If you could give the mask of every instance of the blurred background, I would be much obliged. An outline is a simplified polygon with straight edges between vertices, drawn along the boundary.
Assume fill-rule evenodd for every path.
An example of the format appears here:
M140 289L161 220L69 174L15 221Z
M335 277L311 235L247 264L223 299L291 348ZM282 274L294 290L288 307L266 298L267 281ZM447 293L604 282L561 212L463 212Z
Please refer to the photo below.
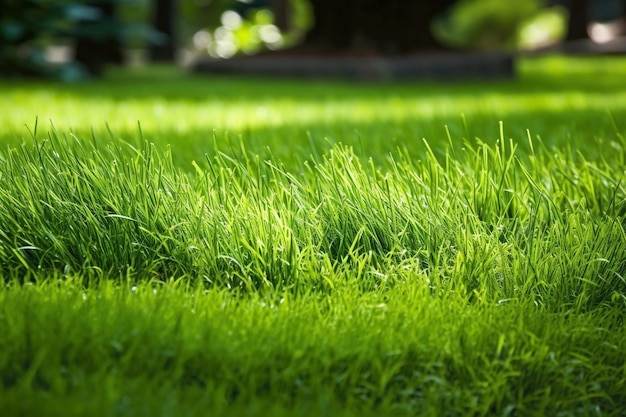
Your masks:
M153 63L171 63L188 67L199 60L228 59L251 55L399 56L456 51L508 51L525 53L556 50L571 52L624 52L626 0L447 0L198 0L2 0L0 4L0 77L40 77L74 81L98 77L110 65L138 66Z

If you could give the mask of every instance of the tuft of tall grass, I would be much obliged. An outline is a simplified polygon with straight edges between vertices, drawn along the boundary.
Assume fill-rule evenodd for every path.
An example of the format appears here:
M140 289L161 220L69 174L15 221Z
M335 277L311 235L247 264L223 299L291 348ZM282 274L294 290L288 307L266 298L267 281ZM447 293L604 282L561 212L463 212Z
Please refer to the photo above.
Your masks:
M195 175L186 174L173 165L171 151L160 153L150 143L138 148L62 137L53 130L46 140L9 149L0 155L0 266L5 277L31 278L43 271L99 277L130 277L138 280L180 278L203 281L206 285L244 289L330 289L349 281L366 290L392 286L399 282L418 281L438 297L461 293L470 300L494 303L526 298L548 308L589 309L604 303L623 303L626 292L626 234L625 230L626 188L623 183L625 142L620 136L613 144L617 156L592 161L570 150L550 148L529 137L530 154L517 152L517 143L505 140L504 131L495 147L479 140L432 149L425 141L423 154L417 158L405 149L397 149L383 166L358 158L350 147L338 145L315 160L304 162L299 171L287 170L274 158L249 154L244 147L230 155L218 150L203 163L194 163Z

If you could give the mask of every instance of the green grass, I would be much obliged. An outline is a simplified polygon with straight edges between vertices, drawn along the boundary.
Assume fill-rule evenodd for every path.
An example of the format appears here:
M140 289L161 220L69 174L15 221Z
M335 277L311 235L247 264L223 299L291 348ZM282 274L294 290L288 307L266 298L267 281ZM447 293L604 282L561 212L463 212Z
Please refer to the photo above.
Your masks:
M527 128L553 146L592 141L595 137L611 141L617 132L626 132L626 92L623 86L626 61L617 57L573 60L549 59L521 62L518 81L380 84L370 85L324 81L261 80L203 76L189 77L168 69L158 69L114 73L98 85L20 84L0 83L0 92L4 105L0 114L0 142L16 145L32 139L25 126L32 129L38 116L42 137L49 128L51 120L62 135L72 131L81 138L90 138L93 130L100 141L109 141L108 125L114 137L142 146L137 130L140 123L144 139L162 148L169 143L175 149L174 159L182 169L192 172L191 160L199 161L214 150L214 136L221 150L239 149L241 140L251 153L265 155L265 148L270 147L275 157L295 168L315 150L321 154L338 142L354 147L356 152L365 158L374 157L378 163L399 146L419 154L423 152L423 137L434 147L446 141L446 125L455 140L479 138L492 145L499 137L499 121L504 121L506 137L512 137L524 148L527 142ZM595 153L600 148L591 146L586 150Z
M622 58L545 58L521 61L519 78L513 81L363 85L338 82L192 77L167 69L116 72L95 85L0 84L0 140L7 146L0 154L0 270L5 281L0 292L0 404L1 415L258 416L277 415L620 416L626 403L626 183L626 61Z

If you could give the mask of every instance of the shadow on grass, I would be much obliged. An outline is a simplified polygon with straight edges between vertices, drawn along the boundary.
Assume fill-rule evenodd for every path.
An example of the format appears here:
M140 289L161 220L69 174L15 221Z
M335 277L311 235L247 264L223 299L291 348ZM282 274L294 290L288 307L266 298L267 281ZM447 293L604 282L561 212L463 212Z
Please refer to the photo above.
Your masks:
M131 128L111 125L111 132L102 124L93 127L81 126L72 130L79 139L97 142L103 146L112 141L122 141L141 148L145 141L153 143L160 149L170 148L175 164L185 171L193 171L192 161L201 162L219 151L231 155L240 155L244 152L283 163L289 168L299 168L304 161L319 158L338 143L353 147L356 155L365 159L371 158L378 164L384 163L391 154L402 148L419 159L426 151L425 140L436 152L443 151L451 141L457 150L462 150L466 141L474 144L478 140L494 145L500 137L500 121L504 120L504 140L513 139L522 155L529 151L528 132L536 146L541 142L548 146L582 151L588 161L603 157L610 147L604 146L626 133L626 108L610 113L604 110L548 111L510 111L504 114L476 113L468 116L452 115L405 118L400 120L386 119L349 121L312 121L215 130L210 126L193 126L183 130L173 126L143 126L140 134L137 127ZM0 142L15 145L32 140L25 129L21 136L0 135ZM40 123L38 139L43 140L50 129L49 123ZM69 131L57 126L59 134L68 136Z
M469 95L500 94L557 93L577 91L592 93L612 92L626 88L623 81L626 74L626 58L620 57L541 57L518 59L517 67L518 77L512 80L477 81L472 79L445 82L424 80L391 82L352 82L324 79L301 80L292 78L252 77L216 75L193 75L172 67L157 67L126 69L111 69L106 77L96 83L63 84L51 82L22 82L0 83L0 90L45 88L51 92L106 99L158 99L196 101L202 102L208 99L217 97L225 102L246 100L255 101L290 99L304 99L310 101L333 99L364 99L391 96L408 98L418 94L424 99L445 96L451 99Z
M1 124L0 143L13 144L31 140L25 125L33 129L35 118L39 117L39 138L44 137L52 121L61 134L75 133L79 138L88 139L94 134L98 141L122 140L134 144L147 140L163 147L170 145L176 162L184 169L191 169L191 160L201 160L216 149L228 153L239 153L242 144L251 154L272 155L287 164L298 163L313 155L322 153L336 143L353 146L358 155L383 160L398 147L406 147L418 157L424 150L423 138L436 149L448 143L448 130L452 142L459 143L477 138L492 144L500 137L499 122L504 122L505 138L514 138L522 150L527 149L527 129L550 146L571 146L578 149L581 144L592 144L597 138L606 141L626 133L626 86L623 82L626 66L625 58L581 58L577 59L535 58L520 60L519 79L510 81L441 83L416 82L366 84L334 81L214 77L182 74L174 69L155 68L115 71L99 83L68 85L45 83L0 83L0 93L12 101L5 103L7 111L0 115ZM601 154L601 147L587 146L585 152ZM141 124L142 136L138 131L137 123Z

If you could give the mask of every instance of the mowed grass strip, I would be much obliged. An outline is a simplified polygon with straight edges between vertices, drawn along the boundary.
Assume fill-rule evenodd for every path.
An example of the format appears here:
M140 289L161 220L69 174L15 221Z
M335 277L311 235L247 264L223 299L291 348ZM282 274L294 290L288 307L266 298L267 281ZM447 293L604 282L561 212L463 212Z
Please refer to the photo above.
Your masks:
M226 103L220 112L239 111L229 139L218 133L195 136L206 125L191 117L196 129L178 131L166 147L164 136L151 143L153 117L137 131L122 130L129 143L115 137L115 119L109 135L71 133L66 126L43 133L40 125L22 145L8 123L2 134L11 145L0 153L0 269L4 278L0 302L0 415L303 415L621 415L625 399L626 225L625 146L619 66L604 67L602 81L590 82L591 67L583 62L564 78L548 76L561 61L548 60L527 68L521 82L497 85L478 101L493 100L493 109L473 110L446 127L442 121L467 104L462 97L484 85L388 87L400 95L397 110L383 108L396 99L374 100L383 88L339 84L328 90L299 85L289 100L313 107L280 106L281 115L296 122L267 128L245 124L263 100ZM36 98L50 88L53 103L78 105L86 96L103 94L103 84L72 87L65 96L54 86L1 86L12 96L24 99L12 108L37 116ZM171 82L140 84L137 94L181 98L197 80L183 79L181 91ZM168 133L184 120L177 103L163 100L160 121ZM448 104L429 116L399 108L422 102L420 91ZM360 139L342 145L322 138L328 127L336 133L360 130ZM101 108L94 104L72 110L79 132ZM230 80L226 84L266 93L278 84ZM343 104L353 102L354 115L336 115L331 93ZM137 114L149 115L153 98L136 102ZM111 82L111 103L125 102L125 94ZM497 120L499 105L513 121L513 130ZM422 140L415 128L441 132L432 140ZM495 135L475 138L484 122ZM391 125L404 145L382 133ZM360 123L376 113L381 117L373 124ZM315 113L310 125L298 118ZM275 101L265 102L266 109L277 109ZM528 96L534 79L538 90Z
M626 345L621 313L614 309L601 309L588 314L548 314L529 302L469 306L462 296L435 297L418 282L407 282L386 291L363 292L351 284L325 293L313 292L295 295L290 292L261 296L254 292L242 298L230 290L185 286L182 282L125 284L102 283L96 288L82 289L82 279L47 280L28 286L11 286L0 293L0 329L3 333L0 405L6 415L257 415L482 415L621 415L625 398L623 353Z

